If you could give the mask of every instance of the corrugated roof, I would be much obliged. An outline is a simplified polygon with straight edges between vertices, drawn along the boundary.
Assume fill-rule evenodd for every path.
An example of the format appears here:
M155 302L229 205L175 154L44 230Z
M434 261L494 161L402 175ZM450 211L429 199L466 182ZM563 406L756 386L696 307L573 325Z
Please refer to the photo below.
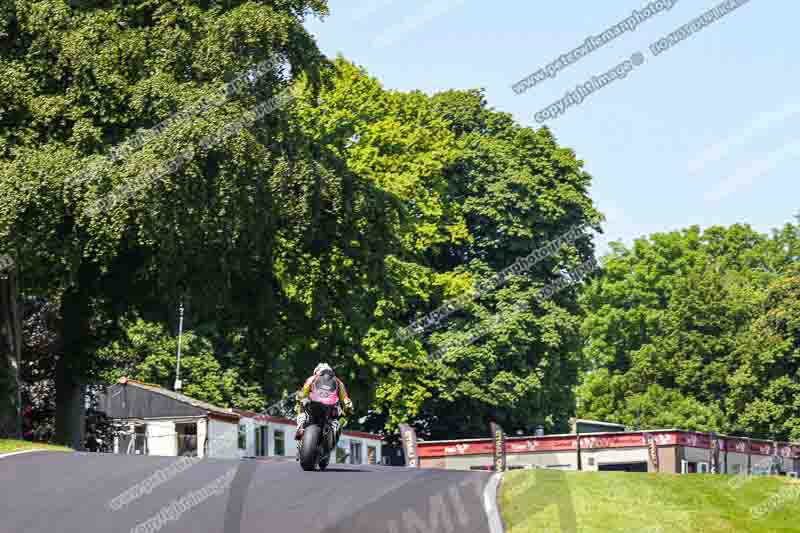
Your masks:
M625 424L612 423L594 420L586 419L571 419L570 422L573 429L576 423L583 423L585 424L596 425L614 427L621 427L626 428Z
M177 392L169 390L154 384L149 384L125 377L118 379L118 384L127 385L132 385L140 388L146 390L163 395L172 399L213 413L220 414L225 416L239 418L239 415L230 408L223 408L195 399Z

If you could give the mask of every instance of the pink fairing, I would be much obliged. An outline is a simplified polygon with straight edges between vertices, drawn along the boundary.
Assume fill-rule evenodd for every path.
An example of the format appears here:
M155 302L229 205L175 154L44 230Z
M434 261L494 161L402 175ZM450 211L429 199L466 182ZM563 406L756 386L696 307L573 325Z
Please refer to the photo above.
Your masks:
M319 403L326 405L336 405L339 401L339 394L338 390L333 392L321 391L312 389L310 393L310 397L311 401Z

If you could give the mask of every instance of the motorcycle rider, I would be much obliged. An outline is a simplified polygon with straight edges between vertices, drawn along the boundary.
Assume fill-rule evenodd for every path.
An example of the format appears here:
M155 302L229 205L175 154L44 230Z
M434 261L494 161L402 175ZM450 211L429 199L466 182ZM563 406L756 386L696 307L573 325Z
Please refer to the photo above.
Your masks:
M353 413L353 405L344 384L335 374L333 370L328 364L323 362L318 364L315 368L312 376L307 379L301 389L297 394L296 413L297 411L297 430L295 434L295 439L299 441L302 437L303 433L307 423L307 415L304 408L308 401L312 385L317 378L324 373L330 373L336 380L338 388L339 398L339 406L338 413L331 422L335 437L334 442L334 450L338 442L342 429L347 423L347 417Z

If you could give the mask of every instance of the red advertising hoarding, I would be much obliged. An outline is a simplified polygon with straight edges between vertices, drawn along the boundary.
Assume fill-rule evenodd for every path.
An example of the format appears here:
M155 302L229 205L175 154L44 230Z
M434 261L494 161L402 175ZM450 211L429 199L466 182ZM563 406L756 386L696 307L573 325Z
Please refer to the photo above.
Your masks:
M648 447L647 434L651 434L656 446L672 446L677 445L711 450L711 440L710 435L683 431L659 431L638 433L581 435L581 449L585 450L611 448ZM506 453L513 454L541 452L573 451L577 449L576 435L556 435L540 437L516 438L507 437L505 443ZM495 451L495 442L491 439L482 440L418 443L420 457L437 457L467 455L493 455ZM773 444L768 441L751 441L741 438L719 437L718 443L720 452L739 453L748 453L748 447L751 454L768 456L773 454ZM800 457L800 446L781 443L778 447L778 455L785 457Z

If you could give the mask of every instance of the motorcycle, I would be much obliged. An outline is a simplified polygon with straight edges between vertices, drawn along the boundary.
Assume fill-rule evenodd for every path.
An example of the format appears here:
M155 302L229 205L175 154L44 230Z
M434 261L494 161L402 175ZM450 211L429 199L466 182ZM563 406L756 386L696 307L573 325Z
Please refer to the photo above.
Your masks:
M298 451L298 458L304 471L313 471L317 468L323 470L329 465L331 454L335 452L336 440L335 431L332 423L339 415L339 388L336 378L330 373L323 372L312 384L309 397L304 403L303 409L307 415L307 423L301 439Z

